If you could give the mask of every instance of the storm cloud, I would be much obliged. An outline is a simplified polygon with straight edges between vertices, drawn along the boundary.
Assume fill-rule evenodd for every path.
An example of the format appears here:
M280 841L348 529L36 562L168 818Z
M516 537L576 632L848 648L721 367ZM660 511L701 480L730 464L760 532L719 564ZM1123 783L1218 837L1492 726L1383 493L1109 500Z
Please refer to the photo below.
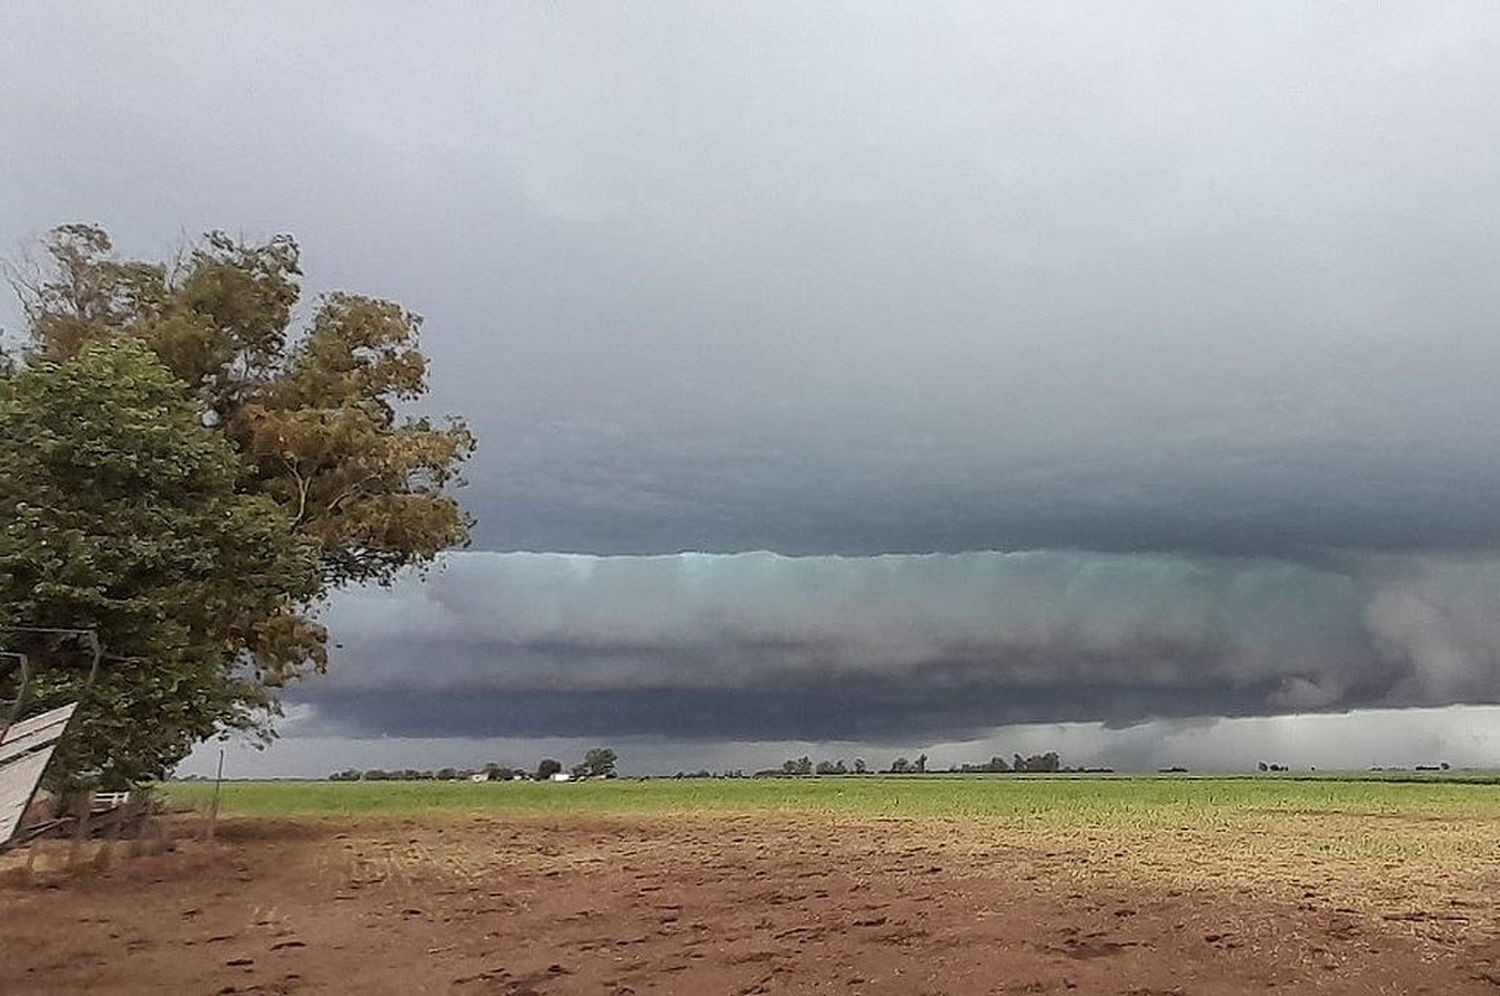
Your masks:
M1044 551L852 558L690 554L648 557L478 553L450 554L430 577L340 597L327 621L344 642L328 677L298 692L332 728L358 735L619 736L756 739L953 739L1003 724L1094 720L1122 726L1164 716L1253 715L1380 706L1500 702L1500 561L1346 555L1311 564L1253 559Z
M339 594L328 611L337 650L330 673L292 691L306 735L544 738L615 735L720 744L931 741L1029 721L1131 724L1157 717L1244 716L1242 730L1272 730L1270 714L1497 701L1494 602L1500 551L1500 335L1500 100L1500 7L1480 1L1342 5L1189 3L488 5L45 5L8 19L0 38L0 243L14 248L63 221L101 222L125 252L161 258L193 231L293 232L304 246L309 294L340 288L387 296L424 315L433 413L463 412L481 440L462 500L478 519L473 552L450 556L428 581Z

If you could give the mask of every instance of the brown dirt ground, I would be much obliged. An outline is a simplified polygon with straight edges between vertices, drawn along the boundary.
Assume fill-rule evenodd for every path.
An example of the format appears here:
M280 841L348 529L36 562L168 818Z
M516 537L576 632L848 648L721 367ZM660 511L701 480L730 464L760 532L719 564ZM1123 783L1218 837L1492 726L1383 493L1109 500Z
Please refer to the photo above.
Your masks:
M0 992L7 994L510 994L688 994L841 993L898 996L1022 993L1209 994L1284 992L1500 994L1500 874L1496 861L1351 863L1331 853L1239 861L1237 839L1191 828L1137 839L1047 838L980 821L760 814L653 817L440 816L351 822L234 820L211 842L184 840L170 853L118 861L106 871L24 874L13 868L0 879Z

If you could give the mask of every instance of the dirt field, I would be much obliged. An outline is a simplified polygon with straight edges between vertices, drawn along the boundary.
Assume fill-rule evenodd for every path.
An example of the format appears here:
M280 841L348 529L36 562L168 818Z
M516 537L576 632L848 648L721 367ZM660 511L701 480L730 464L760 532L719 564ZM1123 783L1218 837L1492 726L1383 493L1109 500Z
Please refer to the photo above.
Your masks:
M753 994L757 993L974 994L1060 992L1137 994L1303 992L1500 993L1500 858L1445 861L1444 834L1473 840L1474 828L1436 820L1400 828L1414 857L1381 862L1315 848L1267 861L1241 831L1185 826L1171 833L1063 834L1045 841L993 821L764 813L755 814L362 817L358 821L238 819L225 823L216 842L182 841L174 853L122 861L106 872L24 879L13 870L0 889L0 990L7 994L158 993ZM1288 836L1360 831L1350 813L1285 813Z

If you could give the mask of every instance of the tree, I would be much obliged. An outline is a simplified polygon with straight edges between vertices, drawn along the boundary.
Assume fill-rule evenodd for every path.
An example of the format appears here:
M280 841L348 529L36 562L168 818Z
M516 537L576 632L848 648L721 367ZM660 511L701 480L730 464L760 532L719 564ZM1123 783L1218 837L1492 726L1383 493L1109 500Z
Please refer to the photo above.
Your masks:
M299 613L321 590L316 553L294 535L287 515L268 497L235 490L241 467L227 438L204 427L184 388L142 343L127 341L87 344L65 362L36 361L0 382L0 625L94 628L109 655L93 687L90 703L108 703L108 708L85 708L60 749L48 779L61 786L90 771L112 788L162 776L199 741L225 729L264 732L271 702L254 655L264 647L284 659L321 659L322 629ZM36 666L30 694L32 702L62 701L80 694L86 663L66 645L41 636L6 633L9 648L28 653Z
M539 763L536 775L536 780L543 781L550 779L554 775L562 772L563 768L562 764L557 760L548 758L543 760Z
M337 292L316 301L305 329L292 325L300 294L300 251L289 236L251 244L214 232L167 264L117 259L106 232L72 224L46 237L40 264L11 274L27 319L26 340L17 362L0 357L0 381L89 375L66 395L79 413L99 418L89 399L135 404L136 417L96 434L69 430L69 411L14 409L4 430L9 460L25 460L23 438L41 431L57 455L79 454L72 467L36 460L1 485L8 557L33 556L14 577L2 563L3 621L97 628L106 651L137 663L109 669L100 696L127 695L125 709L82 713L70 739L89 741L80 754L60 753L55 772L93 763L112 778L149 778L216 731L251 728L269 735L275 687L326 664L326 633L308 613L332 588L351 583L390 583L403 568L426 565L442 550L466 542L470 521L452 495L475 441L463 423L404 416L397 410L425 394L427 362L417 345L421 319L392 302ZM191 579L214 574L206 559L194 560L176 514L187 514L185 488L198 497L219 493L233 508L227 523L214 523L200 546L244 534L219 560L220 574L242 571L246 592L206 592L203 601L155 602L159 611L117 611L116 594L169 588L170 571ZM89 485L84 455L116 467L116 479L138 461L140 487L114 493L123 503L116 521L67 493L71 484ZM126 520L140 542L136 572L113 583L89 551L122 539ZM10 649L47 650L39 662L63 685L77 678L57 648L30 643ZM219 641L214 663L182 648L211 634ZM165 511L153 515L154 489L164 490ZM52 516L48 496L60 493L68 499ZM131 358L105 370L105 354ZM149 567L150 546L169 551ZM183 455L166 437L181 433Z
M579 777L614 777L616 772L617 754L613 749L600 747L592 749L587 752L581 765L582 773Z
M28 321L30 359L66 361L91 342L130 338L147 346L182 383L184 392L245 461L240 489L269 498L283 509L295 534L315 549L326 588L353 582L389 582L404 567L427 563L442 550L466 542L469 521L449 491L462 482L456 471L472 452L475 441L462 422L399 417L396 408L425 394L427 361L417 346L421 319L392 302L336 292L320 299L305 330L291 327L300 292L300 250L288 235L252 244L211 232L170 265L116 259L108 235L97 227L72 225L55 229L44 241L45 262L15 280ZM270 677L291 678L307 660L257 647L262 670Z
M1015 754L1014 771L1024 773L1046 773L1057 772L1060 767L1060 756L1055 752L1048 752L1044 754L1036 755L1023 759Z
M904 757L898 757L893 762L890 769L892 773L906 773L912 770L911 762Z
M924 753L919 755L913 765L913 770L917 773L925 773L928 759L927 755Z
M868 769L865 759L857 758L853 762L853 774L866 774Z

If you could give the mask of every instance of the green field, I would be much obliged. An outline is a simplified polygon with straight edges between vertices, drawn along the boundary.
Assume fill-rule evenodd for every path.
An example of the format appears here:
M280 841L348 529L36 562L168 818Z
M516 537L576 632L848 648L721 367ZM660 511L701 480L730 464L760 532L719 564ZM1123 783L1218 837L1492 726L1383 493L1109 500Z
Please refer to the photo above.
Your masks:
M571 784L434 782L226 782L222 787L220 813L261 816L292 815L414 814L423 812L634 813L773 811L883 816L972 817L1012 820L1065 819L1074 822L1150 822L1283 813L1417 814L1500 817L1500 779L1490 775L1399 779L1331 776L1313 777L1071 777L1067 776L983 777L930 776L755 779L614 780ZM208 783L172 783L165 788L172 802L204 809L215 791Z

